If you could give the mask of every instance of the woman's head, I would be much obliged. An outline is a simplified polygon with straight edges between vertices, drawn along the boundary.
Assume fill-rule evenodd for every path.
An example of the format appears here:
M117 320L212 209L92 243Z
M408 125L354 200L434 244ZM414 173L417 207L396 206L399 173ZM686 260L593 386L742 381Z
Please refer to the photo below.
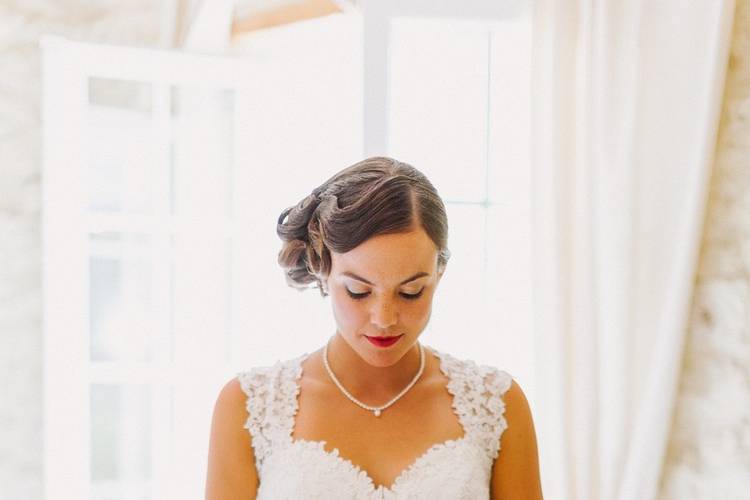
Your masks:
M425 176L412 166L388 157L371 157L344 169L313 190L311 194L295 205L284 210L278 219L277 233L284 243L278 257L279 264L285 269L287 284L297 288L307 288L312 284L317 286L323 296L328 295L327 282L333 264L332 253L345 254L371 238L380 235L403 233L422 229L435 246L437 273L442 275L450 255L447 247L448 231L445 207L435 188Z

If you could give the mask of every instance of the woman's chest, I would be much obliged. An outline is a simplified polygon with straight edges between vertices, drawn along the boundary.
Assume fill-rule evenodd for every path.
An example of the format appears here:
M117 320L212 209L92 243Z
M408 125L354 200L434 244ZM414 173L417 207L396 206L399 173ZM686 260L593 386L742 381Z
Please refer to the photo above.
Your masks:
M377 416L355 404L334 388L324 386L311 381L301 380L298 409L294 419L292 441L325 442L325 452L331 453L335 448L341 458L349 461L367 473L377 485L389 486L419 458L439 444L464 438L465 432L452 406L453 400L442 380L435 378L418 389L414 388ZM367 402L373 406L384 404L375 402Z
M262 469L258 500L269 500L475 500L489 498L489 490L491 463L478 445L470 440L465 438L437 445L403 471L390 483L376 480L365 470L338 454L324 451L322 442L300 441L278 447L267 458Z

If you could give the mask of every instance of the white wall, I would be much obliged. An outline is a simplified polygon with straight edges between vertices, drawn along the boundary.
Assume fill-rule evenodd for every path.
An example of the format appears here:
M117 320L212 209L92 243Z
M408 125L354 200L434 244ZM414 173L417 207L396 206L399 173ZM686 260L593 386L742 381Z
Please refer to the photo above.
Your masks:
M41 386L40 179L40 65L38 39L41 33L53 33L77 39L136 45L156 46L159 40L160 18L160 2L153 0L0 0L0 489L2 498L35 500L42 497Z

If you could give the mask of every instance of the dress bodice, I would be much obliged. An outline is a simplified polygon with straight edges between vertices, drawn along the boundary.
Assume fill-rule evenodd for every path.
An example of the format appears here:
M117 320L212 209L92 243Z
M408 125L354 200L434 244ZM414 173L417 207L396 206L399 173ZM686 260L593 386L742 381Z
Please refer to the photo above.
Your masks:
M303 362L309 353L268 366L256 367L237 375L243 390L247 396L246 405L249 414L245 427L250 433L259 480L257 500L363 500L386 499L475 500L489 497L490 475L493 463L500 450L500 438L507 425L504 415L505 407L503 396L511 384L512 376L503 370L454 357L424 345L440 359L440 369L448 379L446 388L453 398L452 406L464 431L463 437L435 443L399 474L390 487L376 486L368 473L348 459L341 456L338 449L325 451L326 442L292 438L295 417L297 413Z

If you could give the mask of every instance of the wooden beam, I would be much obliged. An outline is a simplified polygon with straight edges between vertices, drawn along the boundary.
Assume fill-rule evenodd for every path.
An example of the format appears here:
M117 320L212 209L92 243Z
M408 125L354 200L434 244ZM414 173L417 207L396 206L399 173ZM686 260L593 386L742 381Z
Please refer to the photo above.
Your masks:
M235 19L232 25L231 34L233 37L249 32L299 21L323 16L343 11L335 0L304 0L294 4L264 10L250 15L243 19Z

